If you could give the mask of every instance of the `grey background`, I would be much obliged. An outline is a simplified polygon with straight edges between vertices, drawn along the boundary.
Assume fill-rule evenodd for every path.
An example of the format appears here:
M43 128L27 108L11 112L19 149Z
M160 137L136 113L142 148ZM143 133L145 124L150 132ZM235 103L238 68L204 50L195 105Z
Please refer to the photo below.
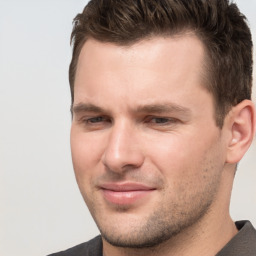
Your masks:
M74 0L46 0L42 1L32 0L0 0L0 133L0 255L6 256L45 255L78 244L96 235L98 231L78 191L73 173L69 144L69 132L71 121L69 110L70 100L68 78L68 67L71 55L69 40L73 18L85 5L88 1ZM231 208L232 217L236 220L241 219L250 219L256 227L256 146L255 142L239 166L234 186ZM254 37L254 42L256 45L256 0L236 0L241 10L247 15ZM254 89L254 103L255 101L255 87Z

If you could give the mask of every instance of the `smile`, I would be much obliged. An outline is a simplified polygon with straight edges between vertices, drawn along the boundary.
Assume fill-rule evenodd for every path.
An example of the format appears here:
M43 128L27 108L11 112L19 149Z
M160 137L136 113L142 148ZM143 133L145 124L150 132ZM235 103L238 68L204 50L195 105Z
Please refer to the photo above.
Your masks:
M140 184L131 183L127 183L125 184L104 184L101 188L104 197L106 201L113 204L122 205L126 205L133 204L138 201L140 201L144 199L156 189Z

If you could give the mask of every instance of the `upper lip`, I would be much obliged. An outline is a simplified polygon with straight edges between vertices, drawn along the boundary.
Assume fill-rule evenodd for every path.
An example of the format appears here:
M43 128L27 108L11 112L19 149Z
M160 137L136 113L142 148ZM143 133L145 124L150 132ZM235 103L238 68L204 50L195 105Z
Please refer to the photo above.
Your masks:
M109 190L119 192L136 191L144 191L153 190L156 188L148 186L144 184L138 183L132 183L128 182L130 183L105 183L101 185L100 186L101 189Z

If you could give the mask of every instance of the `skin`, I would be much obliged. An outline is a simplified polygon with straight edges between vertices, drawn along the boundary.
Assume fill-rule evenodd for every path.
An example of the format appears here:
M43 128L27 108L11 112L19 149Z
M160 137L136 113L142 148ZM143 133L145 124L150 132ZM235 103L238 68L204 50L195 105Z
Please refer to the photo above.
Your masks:
M214 255L238 232L229 215L229 203L236 164L249 146L254 128L247 131L238 121L238 116L249 123L252 118L252 104L248 101L233 109L226 118L222 130L216 126L213 96L203 87L205 83L203 65L205 53L203 45L197 37L191 34L185 34L175 37L157 37L142 41L128 47L88 40L83 47L79 57L74 89L73 119L71 133L71 145L73 164L78 185L85 201L103 237L104 256L116 255ZM239 143L246 138L248 143L242 147Z

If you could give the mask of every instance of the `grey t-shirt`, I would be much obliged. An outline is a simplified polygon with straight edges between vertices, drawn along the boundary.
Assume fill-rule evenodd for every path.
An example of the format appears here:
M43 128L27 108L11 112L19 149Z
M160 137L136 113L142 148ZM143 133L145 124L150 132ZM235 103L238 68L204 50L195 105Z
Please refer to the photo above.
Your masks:
M256 256L256 231L252 225L249 221L239 221L235 223L239 231L226 245L216 256ZM52 254L47 256L102 256L102 241L101 236L98 236L93 239L89 241L76 246L64 251L57 253Z
M256 256L256 231L252 225L249 221L239 221L235 223L237 228L239 231L225 246L216 256Z

